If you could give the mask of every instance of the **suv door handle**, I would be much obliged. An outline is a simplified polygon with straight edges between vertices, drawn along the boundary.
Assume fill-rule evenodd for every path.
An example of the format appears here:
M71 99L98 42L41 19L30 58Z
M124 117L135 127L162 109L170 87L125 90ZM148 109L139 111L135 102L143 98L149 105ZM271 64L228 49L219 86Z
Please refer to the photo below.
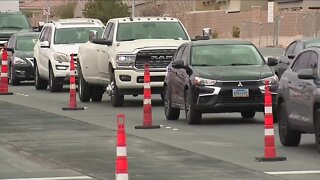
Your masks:
M102 50L102 53L106 53L106 51Z
M97 53L98 52L101 50L97 49Z

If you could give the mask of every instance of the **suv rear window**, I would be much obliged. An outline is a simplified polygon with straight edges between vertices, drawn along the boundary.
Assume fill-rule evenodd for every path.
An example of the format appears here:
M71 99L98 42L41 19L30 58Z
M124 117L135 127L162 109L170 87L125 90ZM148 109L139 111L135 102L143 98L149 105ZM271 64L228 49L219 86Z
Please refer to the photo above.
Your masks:
M9 14L3 13L2 15L0 12L0 29L30 29L30 25L26 17L22 14Z
M251 45L203 45L199 46L194 46L192 49L192 57L191 61L193 66L224 66L245 65L260 65L264 64L264 61L259 53L255 47Z
M87 42L89 39L89 31L91 30L95 30L101 35L103 31L103 27L75 27L71 28L66 28L56 29L54 39L54 43L57 44L66 44L83 43Z

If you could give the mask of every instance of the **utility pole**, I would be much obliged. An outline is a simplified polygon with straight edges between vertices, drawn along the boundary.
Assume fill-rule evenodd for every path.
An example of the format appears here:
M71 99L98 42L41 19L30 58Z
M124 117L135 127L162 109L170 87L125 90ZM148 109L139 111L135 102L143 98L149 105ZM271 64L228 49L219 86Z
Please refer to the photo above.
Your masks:
M131 17L133 18L135 15L135 0L132 0L132 13Z

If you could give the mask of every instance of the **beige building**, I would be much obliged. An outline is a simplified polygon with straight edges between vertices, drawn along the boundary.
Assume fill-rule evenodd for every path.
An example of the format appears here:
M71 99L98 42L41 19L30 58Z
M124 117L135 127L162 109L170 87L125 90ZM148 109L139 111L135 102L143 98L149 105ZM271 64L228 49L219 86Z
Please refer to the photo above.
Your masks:
M277 0L279 5L279 9L282 10L301 10L316 9L320 9L320 0Z

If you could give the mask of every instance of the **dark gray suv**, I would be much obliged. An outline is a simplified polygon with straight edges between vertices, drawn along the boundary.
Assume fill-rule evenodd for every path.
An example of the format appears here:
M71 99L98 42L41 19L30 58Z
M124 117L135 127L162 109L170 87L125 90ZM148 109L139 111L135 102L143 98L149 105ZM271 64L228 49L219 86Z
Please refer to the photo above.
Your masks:
M279 134L281 143L285 146L298 146L300 142L302 133L314 133L315 135L317 149L320 153L320 81L319 66L318 66L320 58L320 47L311 47L298 54L289 68L284 73L280 81L277 96L277 102L278 108L277 112L279 124Z

